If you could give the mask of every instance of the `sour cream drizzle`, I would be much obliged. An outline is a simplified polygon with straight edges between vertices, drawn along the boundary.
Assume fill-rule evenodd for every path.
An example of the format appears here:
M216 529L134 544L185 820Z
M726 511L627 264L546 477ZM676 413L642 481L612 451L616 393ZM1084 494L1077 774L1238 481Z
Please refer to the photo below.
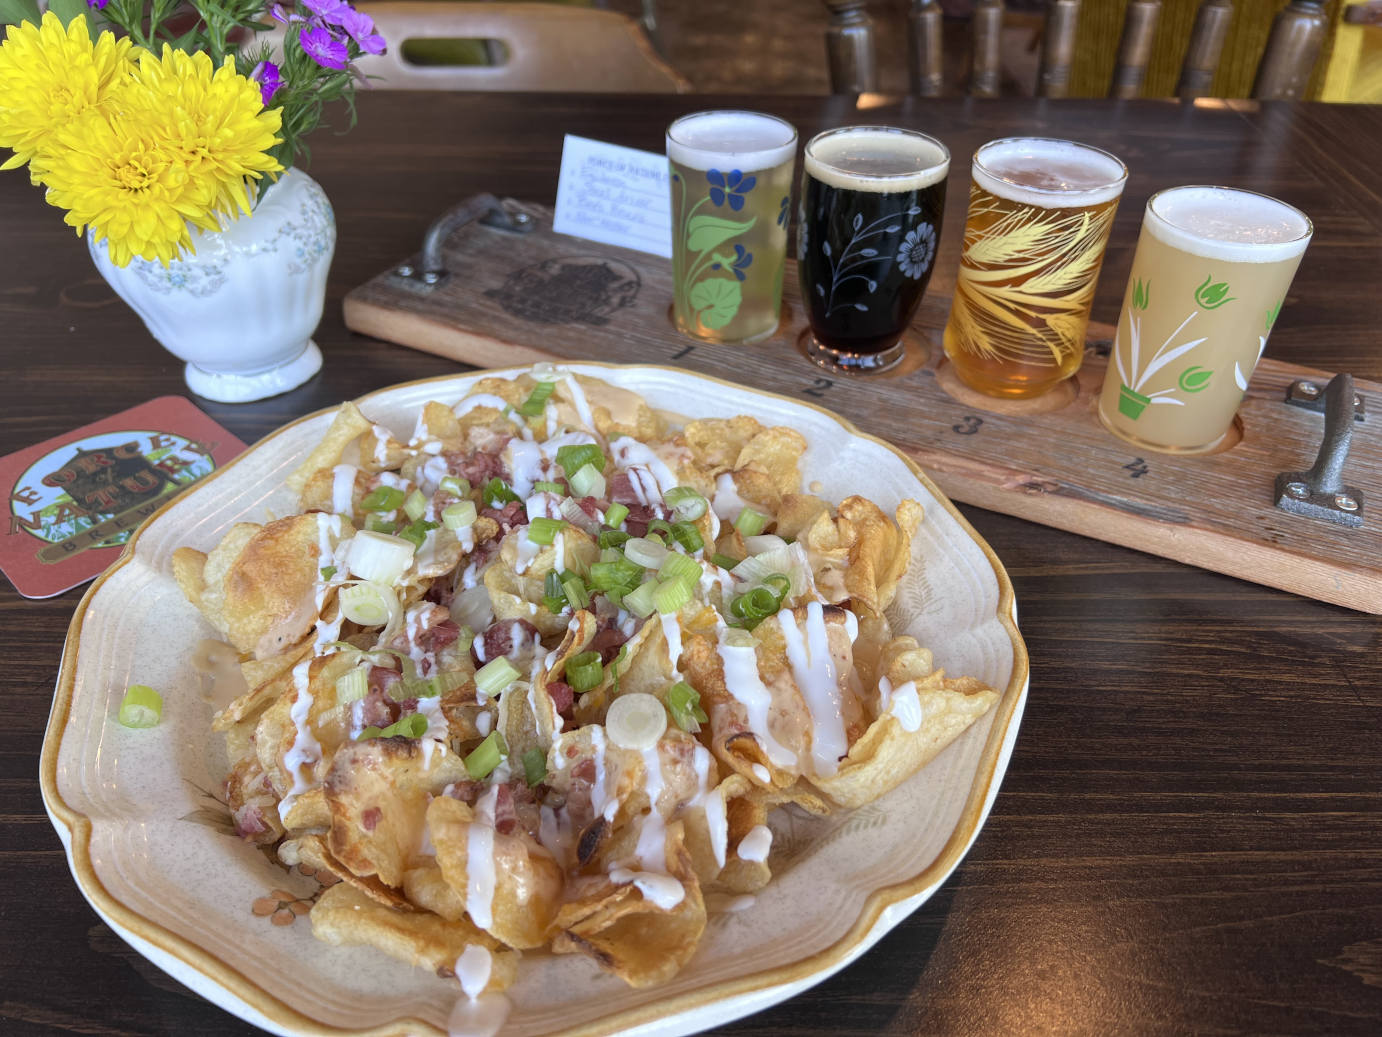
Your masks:
M496 884L494 853L494 814L498 793L498 785L491 785L475 804L473 820L468 830L466 868L467 876L466 909L475 925L488 931L493 925L493 901Z
M332 509L335 514L349 516L353 514L353 494L357 470L355 466L344 464L338 464L333 469L333 480Z
M764 684L757 666L756 651L753 646L736 647L725 642L725 630L721 630L717 650L722 662L726 687L732 697L744 707L749 730L763 746L770 762L779 767L795 768L799 762L796 753L779 743L770 732L769 716L772 700L771 694Z
M289 715L295 729L294 742L284 757L284 767L293 779L293 785L288 794L280 801L278 808L281 819L286 818L295 803L298 796L316 787L318 783L310 777L310 768L321 759L321 747L310 729L309 716L314 700L309 688L309 675L311 658L296 665L293 669L295 696ZM304 778L302 771L306 767L309 776Z
M788 657L796 683L812 717L811 754L816 773L827 777L838 772L839 760L849 751L842 712L842 700L837 671L831 655L822 606L818 601L806 605L805 636L799 627L792 610L786 609L778 613L777 620L783 632Z
M763 825L758 825L753 828L741 839L737 848L737 854L742 860L756 863L765 861L768 856L772 842L772 831Z
M893 715L905 731L913 733L920 729L924 718L915 681L908 681L894 689L887 677L879 678L880 714L887 713Z

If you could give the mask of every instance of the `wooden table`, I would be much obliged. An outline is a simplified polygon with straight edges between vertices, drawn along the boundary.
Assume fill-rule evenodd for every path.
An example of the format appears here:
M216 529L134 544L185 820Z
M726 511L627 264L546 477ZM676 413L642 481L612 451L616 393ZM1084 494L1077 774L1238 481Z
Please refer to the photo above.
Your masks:
M730 1033L890 1033L1380 1032L1382 1016L1382 644L1376 619L981 510L963 509L1012 573L1031 659L1032 689L1016 751L992 815L967 859L939 893L855 965L792 1001L726 1028ZM1016 132L1075 137L1117 152L1132 169L1094 309L1095 320L1115 321L1146 196L1173 183L1218 182L1258 189L1292 201L1313 216L1317 230L1268 354L1297 363L1382 379L1382 108L1206 102L941 102L791 98L762 103L809 133L851 121L921 127L948 142L962 184L967 156L986 139ZM658 150L667 121L692 108L756 104L747 97L620 98L377 94L361 98L359 126L349 135L314 137L312 170L335 204L340 236L326 317L316 337L327 357L324 373L293 393L249 406L200 405L248 442L292 418L387 384L455 370L448 361L349 334L339 316L343 293L417 247L428 220L449 203L482 190L551 203L563 132ZM5 632L6 722L0 729L0 1033L241 1034L249 1027L186 990L127 948L81 900L38 795L38 757L67 622L81 592L28 602L4 584L0 596ZM21 173L0 178L0 451L5 453L162 394L184 392L180 368L95 274L84 248ZM953 279L965 191L953 190L936 282Z

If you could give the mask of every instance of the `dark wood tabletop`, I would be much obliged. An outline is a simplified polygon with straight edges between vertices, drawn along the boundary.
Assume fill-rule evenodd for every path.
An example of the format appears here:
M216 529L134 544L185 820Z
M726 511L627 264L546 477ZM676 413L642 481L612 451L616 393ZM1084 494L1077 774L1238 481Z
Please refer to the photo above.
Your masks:
M969 855L938 893L851 967L794 999L723 1029L734 1034L1382 1033L1382 641L1378 619L979 509L961 508L1010 570L1031 660L1031 689L1016 748L992 813ZM334 202L339 234L325 318L315 338L327 358L322 374L292 393L254 404L197 403L248 443L302 414L392 383L456 371L453 362L348 333L341 320L342 295L417 247L428 221L447 205L481 190L551 204L564 132L657 151L669 119L694 108L753 105L789 118L805 136L828 126L871 121L924 129L948 143L960 178L980 142L1013 133L1072 137L1115 151L1132 169L1094 306L1094 319L1115 322L1146 197L1173 183L1223 183L1267 192L1303 208L1317 228L1267 352L1281 360L1382 380L1382 108L1357 106L1018 100L991 102L824 98L487 96L377 92L359 99L359 124L349 135L317 134L310 169ZM0 765L0 1034L244 1034L251 1028L192 993L132 952L83 902L39 796L39 755L67 625L81 590L39 602L0 586L5 649ZM85 248L19 171L0 177L0 454L164 394L186 394L180 367L95 273ZM942 263L955 263L965 192L953 189Z

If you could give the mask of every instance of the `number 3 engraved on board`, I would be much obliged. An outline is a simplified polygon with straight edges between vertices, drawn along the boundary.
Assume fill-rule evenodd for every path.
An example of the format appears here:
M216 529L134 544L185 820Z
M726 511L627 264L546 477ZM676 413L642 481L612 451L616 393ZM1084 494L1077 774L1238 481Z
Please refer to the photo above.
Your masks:
M1149 473L1149 467L1146 461L1139 457L1134 459L1131 463L1121 466L1130 472L1130 478L1137 478Z
M983 419L973 415L969 415L964 417L960 423L952 426L952 431L958 434L965 435L972 435L976 433L983 424Z
M813 387L802 390L804 394L819 398L823 397L826 390L830 389L833 385L833 380L821 377L814 379Z

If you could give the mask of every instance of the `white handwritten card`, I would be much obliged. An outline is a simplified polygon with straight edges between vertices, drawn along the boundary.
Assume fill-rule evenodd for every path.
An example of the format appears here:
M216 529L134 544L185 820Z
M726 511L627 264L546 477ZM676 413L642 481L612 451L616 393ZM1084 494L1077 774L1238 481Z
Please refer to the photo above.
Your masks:
M672 255L668 160L662 155L569 135L565 135L554 222L556 232L667 257Z

